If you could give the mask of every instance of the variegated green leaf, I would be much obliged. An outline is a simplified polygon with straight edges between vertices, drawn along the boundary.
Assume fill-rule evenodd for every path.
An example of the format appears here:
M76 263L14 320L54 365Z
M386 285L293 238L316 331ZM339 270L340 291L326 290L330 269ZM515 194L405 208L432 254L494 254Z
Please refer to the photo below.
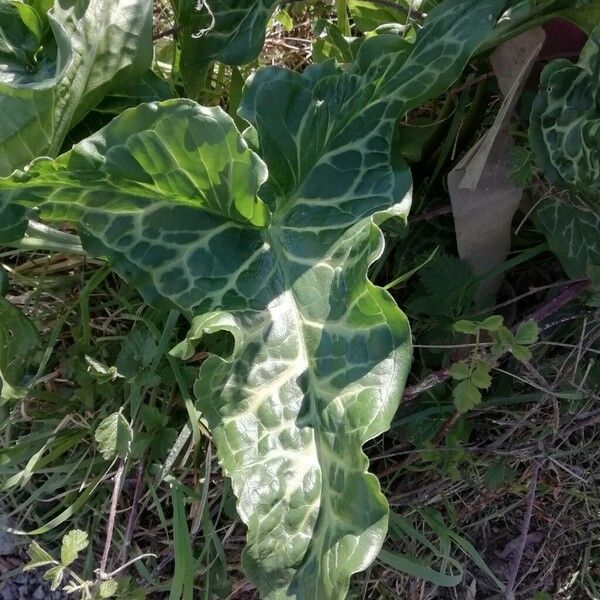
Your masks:
M172 0L179 29L178 36L181 52L180 66L187 93L192 97L197 97L203 85L207 68L212 62L217 61L231 65L240 65L251 62L259 55L265 40L267 23L280 0L210 0L202 2L195 0Z
M240 112L251 124L263 161L249 149L230 118L218 108L206 109L185 100L144 105L124 112L101 131L55 161L37 160L26 172L0 181L2 202L41 205L43 218L76 223L88 251L105 257L151 301L162 297L193 318L189 336L175 351L182 358L192 357L197 339L208 333L227 332L234 340L232 356L212 356L203 363L196 386L199 407L211 425L224 472L231 478L241 517L249 529L243 565L265 598L343 599L352 574L367 567L377 554L386 535L388 508L375 477L370 474L362 445L387 429L397 407L412 355L407 320L389 294L367 280L368 267L381 255L384 240L377 224L391 216L407 217L411 196L411 177L405 163L390 160L390 144L396 120L407 111L444 91L458 77L474 51L492 30L503 0L448 0L431 13L414 46L392 49L379 61L374 56L352 72L340 71L330 61L306 70L302 75L279 69L259 70L248 87Z
M152 54L151 28L152 24L152 3L145 0L90 0L83 3L78 0L58 0L47 15L14 0L0 0L0 144L0 174L7 175L39 156L56 156L69 129L100 101L109 90L149 68ZM34 18L42 24L38 29L15 40L10 36L14 28L22 28ZM3 47L14 48L12 53L1 51ZM27 15L22 14L26 6Z
M147 69L152 57L152 4L144 0L90 0L84 5L77 0L58 1L47 15L16 0L0 0L0 138L0 175L9 175L14 169L22 168L36 156L57 156L70 129L111 90ZM23 236L27 227L26 212L22 207L8 207L0 201L0 242L12 241ZM30 24L29 34L14 38L12 32L35 20L42 24L36 29Z
M556 60L547 65L542 74L540 93L535 100L531 115L530 142L539 165L546 176L553 182L579 192L590 198L600 200L600 27L594 31L577 64L564 59Z
M597 203L583 204L572 199L558 198L549 198L543 200L534 213L535 224L546 237L551 249L558 258L567 274L574 278L586 276L589 265L600 265L600 207Z

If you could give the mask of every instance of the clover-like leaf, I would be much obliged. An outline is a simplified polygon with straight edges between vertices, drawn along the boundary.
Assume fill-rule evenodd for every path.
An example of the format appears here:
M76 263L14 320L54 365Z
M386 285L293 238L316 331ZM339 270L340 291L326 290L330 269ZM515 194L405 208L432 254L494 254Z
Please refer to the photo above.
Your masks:
M484 320L481 324L481 328L491 332L499 330L504 324L504 320L502 316L498 315L491 315Z
M470 370L469 365L465 362L460 361L452 364L449 369L449 372L452 378L456 380L464 380L470 378Z
M471 373L470 378L471 382L479 389L487 389L491 386L492 382L490 373L492 365L484 361L478 361Z
M37 160L28 171L0 181L0 203L40 205L42 218L76 224L88 252L110 259L115 269L139 289L148 301L165 300L193 319L190 333L174 352L184 360L193 356L198 338L221 331L232 335L231 355L211 356L202 363L195 389L200 409L211 425L223 471L231 478L241 518L248 528L243 565L265 598L343 599L352 574L368 566L379 551L387 530L388 507L361 446L390 427L410 365L411 343L407 320L390 295L367 280L368 269L384 249L379 223L390 216L406 218L411 198L411 173L400 159L391 160L391 142L396 120L412 108L438 95L455 81L473 53L493 27L504 0L448 0L431 12L414 46L390 46L385 56L376 57L366 39L357 57L358 69L342 71L329 61L298 73L272 68L259 70L248 86L240 109L263 160L249 149L230 117L218 108L206 109L186 100L147 104L124 112L101 131L55 161Z
M117 581L112 579L104 580L100 585L98 589L98 593L101 598L110 598L116 595L119 586Z
M58 590L63 580L65 572L65 568L61 565L56 566L52 567L45 572L43 576L43 579L50 582L51 590L54 591Z
M455 322L452 327L456 332L461 333L468 335L476 335L479 331L481 327L479 323L467 320L460 320Z
M592 34L576 65L565 59L554 60L547 65L542 74L540 91L533 105L529 134L531 146L541 169L551 181L577 191L594 200L600 200L600 28L596 28Z
M24 571L32 570L49 564L53 564L56 562L51 555L36 542L31 542L27 549L27 553L29 557L29 561L23 568Z
M530 361L532 357L532 353L527 346L516 344L510 348L510 352L512 353L515 358L521 362L526 362Z

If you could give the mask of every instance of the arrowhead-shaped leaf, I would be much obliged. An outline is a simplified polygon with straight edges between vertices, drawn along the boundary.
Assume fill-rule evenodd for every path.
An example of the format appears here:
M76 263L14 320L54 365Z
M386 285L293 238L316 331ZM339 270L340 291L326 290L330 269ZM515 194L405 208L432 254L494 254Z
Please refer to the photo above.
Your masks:
M540 90L532 109L530 129L530 141L540 168L551 181L577 191L594 200L600 200L600 27L592 34L576 65L565 59L555 60L547 65L542 74Z
M250 149L230 118L218 108L206 109L184 100L145 105L126 111L102 130L55 161L38 160L26 172L0 181L0 202L41 204L43 218L76 223L88 251L109 258L117 271L139 288L148 300L165 299L193 318L190 335L175 351L182 359L193 355L195 342L206 333L229 332L235 344L231 356L210 356L201 367L195 391L201 409L211 424L223 469L231 477L241 517L248 527L248 543L242 564L265 598L343 599L352 574L365 568L376 556L387 532L388 507L375 477L367 472L368 460L361 446L390 427L407 374L412 353L407 320L388 293L368 281L368 268L382 253L383 237L377 225L391 215L406 217L411 197L411 177L405 163L390 160L390 144L396 120L408 110L437 95L452 84L492 28L503 0L449 0L432 12L414 47L403 45L377 57L366 40L355 72L338 71L330 61L299 74L277 69L259 70L249 86L240 111L251 124L264 162Z

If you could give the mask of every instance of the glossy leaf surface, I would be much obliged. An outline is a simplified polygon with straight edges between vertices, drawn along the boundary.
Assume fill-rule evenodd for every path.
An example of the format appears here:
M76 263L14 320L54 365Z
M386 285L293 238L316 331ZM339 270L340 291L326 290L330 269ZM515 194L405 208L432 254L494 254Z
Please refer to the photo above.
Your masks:
M68 131L115 86L141 73L149 67L152 54L151 30L152 24L152 4L144 0L90 0L84 3L76 0L58 0L47 15L28 5L8 0L0 0L0 112L3 116L0 122L0 174L7 175L39 156L56 156ZM16 37L15 31L27 30Z
M390 141L398 117L445 90L459 76L472 54L491 31L504 2L496 0L448 1L433 11L414 46L393 45L375 52L368 41L361 47L354 72L342 72L329 61L299 74L272 68L258 71L248 86L240 114L251 123L262 159L249 149L230 117L218 108L207 109L185 100L148 104L127 111L56 161L38 160L26 172L0 181L0 204L40 205L44 219L76 223L88 251L104 257L150 301L165 300L193 318L189 337L174 351L183 359L193 356L197 339L208 333L229 332L235 344L231 356L210 356L202 365L195 388L199 406L211 425L224 472L231 478L240 516L249 528L243 565L265 598L337 599L346 596L350 575L367 567L379 551L387 531L388 507L361 446L387 429L397 407L412 357L407 320L388 293L368 281L368 268L384 249L379 223L390 216L406 217L411 201L411 175L405 163L390 160Z

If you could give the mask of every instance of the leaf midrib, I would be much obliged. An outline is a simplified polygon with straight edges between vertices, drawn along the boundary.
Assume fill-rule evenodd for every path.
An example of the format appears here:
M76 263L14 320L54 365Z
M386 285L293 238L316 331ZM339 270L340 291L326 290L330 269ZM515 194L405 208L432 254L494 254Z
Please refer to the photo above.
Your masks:
M308 383L311 423L313 431L313 445L319 469L320 487L318 514L319 516L328 503L324 501L325 493L328 484L323 474L323 453L321 449L321 422L315 404L315 389L314 378L307 350L304 332L304 319L299 308L299 303L294 290L294 285L289 279L288 272L284 265L290 263L285 256L279 227L273 226L266 229L266 236L271 246L284 286L285 292L291 296L293 306L292 317L298 332L298 343L301 356L308 378ZM310 554L311 549L314 544L314 536L319 520L317 515L310 540L303 558L303 562ZM318 587L322 578L317 577L315 584L315 597L318 597Z

